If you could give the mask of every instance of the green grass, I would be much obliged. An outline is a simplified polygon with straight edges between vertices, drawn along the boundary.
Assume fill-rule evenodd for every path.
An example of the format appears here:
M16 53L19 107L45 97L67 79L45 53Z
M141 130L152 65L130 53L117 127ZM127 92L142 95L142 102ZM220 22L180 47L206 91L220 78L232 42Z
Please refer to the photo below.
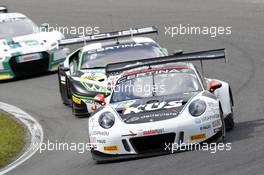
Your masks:
M23 149L25 145L26 141L26 131L24 127L19 123L7 114L3 112L0 111L0 168L3 167L12 161Z

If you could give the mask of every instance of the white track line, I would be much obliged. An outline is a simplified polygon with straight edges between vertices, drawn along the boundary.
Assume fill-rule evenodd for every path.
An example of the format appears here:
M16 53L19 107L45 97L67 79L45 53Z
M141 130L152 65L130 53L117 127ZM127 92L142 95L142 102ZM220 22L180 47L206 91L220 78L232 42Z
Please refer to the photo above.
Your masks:
M31 116L22 110L14 106L4 103L0 102L0 109L1 109L11 114L23 123L27 128L31 135L31 139L30 144L28 148L26 148L25 152L18 158L10 164L8 165L2 169L0 169L0 175L2 175L10 171L18 166L27 160L37 152L43 140L43 130L40 124Z

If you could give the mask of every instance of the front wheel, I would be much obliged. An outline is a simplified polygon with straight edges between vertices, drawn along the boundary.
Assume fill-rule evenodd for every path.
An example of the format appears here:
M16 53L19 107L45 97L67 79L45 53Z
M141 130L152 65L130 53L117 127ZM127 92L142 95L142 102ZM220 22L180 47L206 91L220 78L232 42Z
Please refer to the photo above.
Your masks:
M227 116L224 120L226 126L226 130L229 131L233 129L235 125L233 117L233 112Z
M231 88L229 88L230 104L231 113L226 116L225 121L226 129L227 131L231 131L235 126L234 117L233 107L234 103L233 102L233 98Z
M220 106L220 115L222 123L222 142L224 143L225 142L226 132L226 125L224 119L224 117L221 105Z
M231 109L231 113L227 115L225 119L224 120L226 127L226 131L230 131L234 128L235 124L233 116L233 110L232 101L230 100Z
M62 101L63 104L67 105L71 105L71 102L68 94L69 88L67 75L65 73L60 71L60 68L58 71L58 76L59 88L60 94Z

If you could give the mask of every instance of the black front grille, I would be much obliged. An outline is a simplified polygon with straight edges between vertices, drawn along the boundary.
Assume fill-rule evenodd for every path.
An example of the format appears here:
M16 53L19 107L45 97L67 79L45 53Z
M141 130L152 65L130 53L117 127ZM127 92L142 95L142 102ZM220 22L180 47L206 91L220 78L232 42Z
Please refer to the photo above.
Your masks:
M165 133L167 134L162 134L150 136L139 137L131 138L130 141L131 144L137 153L140 154L151 152L165 152L165 148L166 148L165 144L169 144L174 143L176 134L174 133Z
M16 58L17 57L12 57L9 62L10 65L12 70L17 77L22 77L24 76L33 75L46 72L48 71L49 61L49 54L44 52L40 54L42 54L42 59L31 61L26 62L22 63L17 63Z

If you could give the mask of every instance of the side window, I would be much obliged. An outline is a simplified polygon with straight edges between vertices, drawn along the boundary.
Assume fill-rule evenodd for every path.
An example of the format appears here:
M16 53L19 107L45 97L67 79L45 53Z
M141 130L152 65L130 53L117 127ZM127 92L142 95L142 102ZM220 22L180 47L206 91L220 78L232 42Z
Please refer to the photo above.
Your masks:
M69 64L70 72L71 75L75 75L77 73L78 69L79 59L79 55L80 51L78 51L74 53L70 58Z
M78 65L77 61L75 59L73 60L72 61L69 66L70 70L70 74L73 75L75 75L77 73Z
M205 90L206 88L207 90L207 83L205 79L201 74L197 68L195 66L195 68L200 79Z

